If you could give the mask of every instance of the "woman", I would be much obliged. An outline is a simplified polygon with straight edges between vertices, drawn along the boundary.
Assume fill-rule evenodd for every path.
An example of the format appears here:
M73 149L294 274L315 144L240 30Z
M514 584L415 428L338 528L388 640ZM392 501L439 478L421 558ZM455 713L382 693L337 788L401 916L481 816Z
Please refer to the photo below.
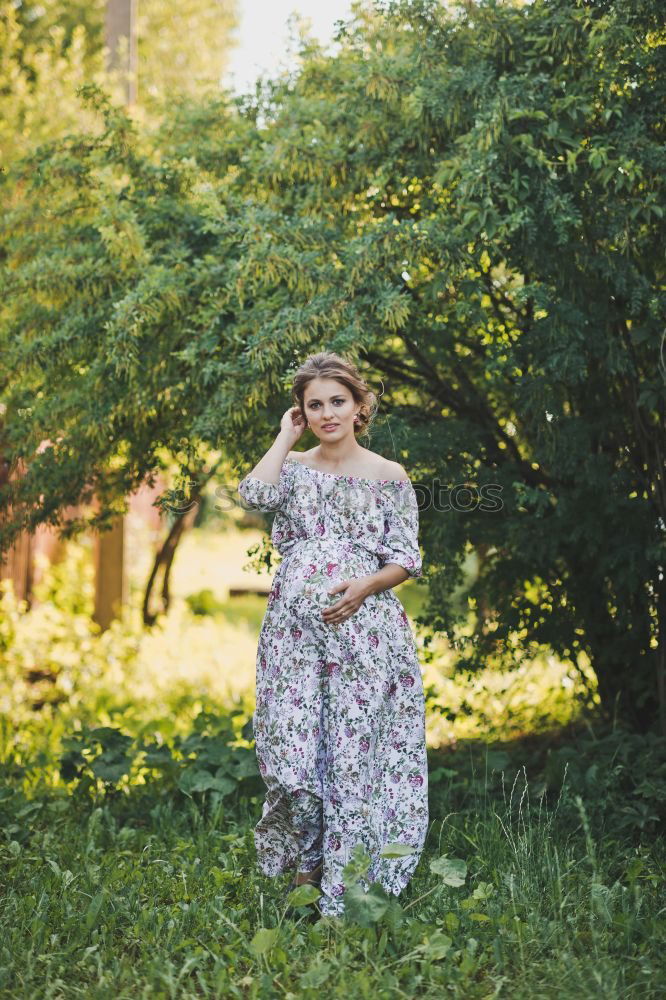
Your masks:
M423 685L415 642L404 608L390 588L423 572L418 544L418 509L414 489L402 466L362 447L355 437L370 425L376 399L353 365L331 351L310 356L296 372L292 389L295 405L285 412L276 441L237 489L248 505L275 512L271 538L283 558L274 578L259 639L256 674L256 709L253 719L258 765L268 790L261 819L254 830L258 862L264 874L275 876L296 865L295 884L320 883L322 914L340 916L344 911L344 867L356 843L364 843L372 859L368 877L396 895L409 883L423 847L428 824L427 779ZM398 858L381 857L382 847L395 841L413 846L414 853ZM308 426L320 443L305 453L291 450Z

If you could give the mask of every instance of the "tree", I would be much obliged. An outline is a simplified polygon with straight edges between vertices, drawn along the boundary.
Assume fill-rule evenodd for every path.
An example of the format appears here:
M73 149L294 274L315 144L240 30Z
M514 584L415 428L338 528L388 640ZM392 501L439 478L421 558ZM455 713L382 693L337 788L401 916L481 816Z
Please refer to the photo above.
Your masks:
M114 462L103 482L110 504L150 469L158 446L221 447L238 469L253 461L275 431L294 363L322 345L349 354L387 385L382 401L391 423L379 423L372 447L407 463L415 482L431 490L421 518L430 601L423 623L456 639L462 667L512 663L546 644L575 665L585 651L596 669L603 708L644 727L665 716L664 478L663 275L662 261L664 33L654 4L624 0L611 4L539 0L528 6L483 4L445 8L421 0L355 10L331 56L306 40L298 73L267 84L255 99L182 106L148 140L89 91L106 124L99 139L73 140L26 163L22 176L34 199L46 189L58 198L46 227L29 195L14 217L7 271L14 283L3 314L2 351L14 374L3 383L13 453L31 456L35 434L61 438L57 446L33 459L23 494L11 497L27 519L57 518L58 505ZM492 619L466 642L451 599L468 548L480 547L485 556L470 595L474 607L493 609ZM464 512L459 484L470 484L478 500L499 491L500 506L478 501ZM432 505L435 481L451 488L451 508Z
M98 121L76 97L76 88L93 82L106 90L117 103L124 103L125 90L122 71L107 71L104 49L106 0L42 0L38 3L0 1L0 155L4 169L29 148L77 129L83 134L93 131ZM232 32L237 23L237 0L142 0L138 12L139 103L134 115L154 124L159 120L162 105L183 96L197 97L218 85L233 41Z
M92 81L110 91L113 99L125 104L129 94L132 114L145 122L159 120L161 102L199 94L219 83L219 75L225 61L236 16L235 0L191 0L177 4L163 0L141 0L140 75L145 92L142 104L136 102L137 66L136 31L134 37L130 87L127 76L127 60L112 59L113 66L106 66L105 43L117 56L118 35L129 34L130 12L134 17L138 3L97 0L46 0L39 4L24 2L0 4L0 151L4 171L30 148L77 130L90 136L99 129L99 115L89 109L76 97L76 88ZM96 537L95 556L98 573L95 616L105 626L114 596L108 582L115 576L120 587L121 576L115 562L122 550L122 518L114 520L115 530ZM18 592L29 598L32 538L27 532L18 539L16 552L8 554L8 566ZM5 205L20 201L22 194L6 176L2 194ZM110 571L99 550L115 552ZM0 451L1 467L9 465ZM173 58L165 59L165 46ZM16 462L12 474L19 474Z
M163 0L139 0L137 21L140 74L140 101L155 113L159 113L165 104L183 96L194 98L203 96L206 92L219 92L220 80L227 66L231 35L238 22L236 0L180 0L176 3L167 3Z

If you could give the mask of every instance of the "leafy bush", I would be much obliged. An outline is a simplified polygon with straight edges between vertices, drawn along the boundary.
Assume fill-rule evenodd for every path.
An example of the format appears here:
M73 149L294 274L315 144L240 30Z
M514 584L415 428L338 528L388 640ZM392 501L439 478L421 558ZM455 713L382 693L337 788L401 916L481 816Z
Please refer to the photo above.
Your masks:
M171 745L161 740L147 742L111 726L85 727L78 733L65 736L59 762L61 776L67 783L75 783L79 791L95 796L116 792L131 785L159 782L163 793L178 790L186 796L193 797L209 793L212 806L237 791L244 795L256 789L261 781L253 748L234 743L236 736L230 715L216 715L202 710L195 719L192 731L186 738L175 736Z

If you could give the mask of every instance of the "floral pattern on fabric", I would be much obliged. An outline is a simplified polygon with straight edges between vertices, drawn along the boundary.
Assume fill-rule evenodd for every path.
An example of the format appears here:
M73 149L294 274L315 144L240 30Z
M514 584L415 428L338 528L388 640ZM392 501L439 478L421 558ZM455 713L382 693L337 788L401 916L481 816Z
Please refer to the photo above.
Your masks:
M322 472L286 458L277 486L248 475L238 486L239 494L250 507L276 512L270 537L282 557L273 581L259 638L256 666L256 707L253 719L258 766L268 791L254 835L259 867L273 877L294 866L309 872L323 860L320 907L324 914L340 916L344 910L344 868L356 843L364 843L371 857L368 882L377 881L396 895L409 883L423 847L428 826L427 771L423 682L415 640L404 608L392 589L368 596L358 611L335 628L321 619L322 609L341 598L326 592L341 580L372 574L388 563L399 563L414 577L423 575L418 542L418 506L411 480L373 480ZM416 853L393 860L379 856L383 846L394 841L412 845Z

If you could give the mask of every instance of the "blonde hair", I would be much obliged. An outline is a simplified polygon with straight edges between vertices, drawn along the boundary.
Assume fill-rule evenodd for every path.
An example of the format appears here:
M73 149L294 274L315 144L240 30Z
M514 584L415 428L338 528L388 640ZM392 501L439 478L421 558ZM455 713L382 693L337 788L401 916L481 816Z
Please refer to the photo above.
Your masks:
M294 376L292 387L293 402L300 407L305 419L304 394L306 386L315 378L329 378L338 380L349 390L358 408L359 422L353 424L356 437L367 435L378 406L378 399L353 364L334 352L324 351L309 356L299 367Z

